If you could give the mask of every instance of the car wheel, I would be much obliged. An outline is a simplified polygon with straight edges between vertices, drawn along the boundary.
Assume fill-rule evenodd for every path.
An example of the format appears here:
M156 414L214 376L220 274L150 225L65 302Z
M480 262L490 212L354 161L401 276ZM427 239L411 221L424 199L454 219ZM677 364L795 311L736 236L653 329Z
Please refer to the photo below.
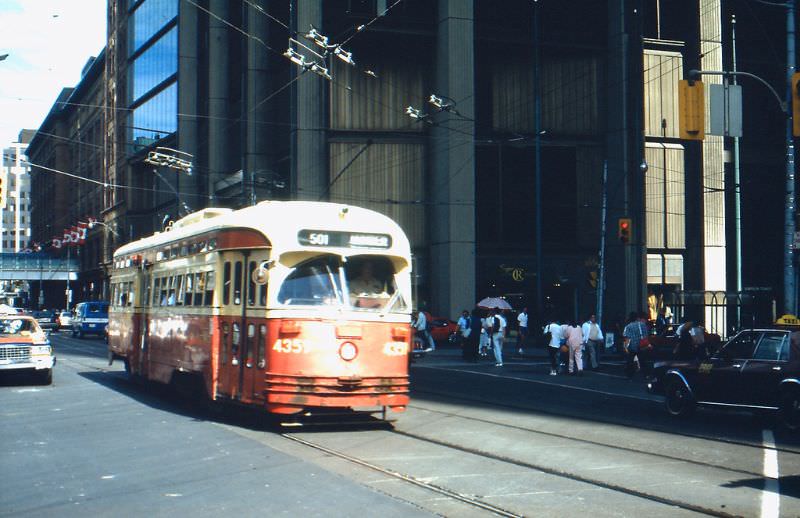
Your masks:
M53 380L53 378L52 369L46 369L48 370L38 373L40 384L47 385L51 385Z
M793 430L800 429L800 390L794 389L782 395L779 409L781 421L788 429Z
M686 416L692 413L695 408L695 402L693 397L687 386L679 379L673 377L666 383L665 394L665 408L670 415L677 416Z

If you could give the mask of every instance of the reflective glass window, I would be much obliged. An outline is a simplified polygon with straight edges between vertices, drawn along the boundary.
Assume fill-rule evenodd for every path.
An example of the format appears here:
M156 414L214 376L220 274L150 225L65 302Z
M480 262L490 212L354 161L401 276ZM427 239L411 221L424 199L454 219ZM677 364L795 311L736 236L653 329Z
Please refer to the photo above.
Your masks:
M131 127L132 143L144 146L150 145L155 141L177 131L177 84L175 82L134 110L131 118Z
M129 70L129 76L132 82L132 96L131 101L135 101L171 76L177 73L178 61L178 32L177 27L167 33L134 60Z
M145 0L133 12L129 19L129 32L130 36L129 47L129 56L135 52L157 32L178 15L178 0Z

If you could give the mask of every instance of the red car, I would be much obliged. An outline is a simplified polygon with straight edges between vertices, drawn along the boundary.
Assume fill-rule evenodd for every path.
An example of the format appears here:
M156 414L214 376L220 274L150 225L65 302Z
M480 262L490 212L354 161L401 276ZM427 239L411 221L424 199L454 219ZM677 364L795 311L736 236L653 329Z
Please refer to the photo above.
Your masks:
M430 328L430 332L435 342L438 343L448 342L457 331L458 328L457 323L447 318L436 316L432 316L429 312L424 312L425 315Z

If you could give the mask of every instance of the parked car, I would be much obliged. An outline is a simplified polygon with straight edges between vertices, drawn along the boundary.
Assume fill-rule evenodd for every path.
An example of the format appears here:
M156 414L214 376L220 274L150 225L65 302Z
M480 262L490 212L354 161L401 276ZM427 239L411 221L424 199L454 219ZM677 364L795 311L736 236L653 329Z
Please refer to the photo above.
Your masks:
M43 330L48 331L58 331L59 325L56 313L52 311L48 310L44 310L40 311L33 311L32 315L37 321L39 325Z
M108 311L109 303L104 301L94 301L92 302L83 302L76 305L72 322L72 336L82 338L87 334L95 334L102 337L108 324Z
M71 329L73 314L71 311L61 311L58 315L58 319L59 327L66 329Z
M651 358L653 361L662 360L670 360L675 358L674 352L679 342L679 337L671 331L661 335L652 335L648 336L650 344L654 347L651 353ZM710 333L704 330L704 344L710 353L715 352L722 344L720 336L716 334Z
M32 316L13 314L0 314L0 373L23 372L30 373L38 377L41 383L49 386L52 382L52 370L56 360L53 349L46 334Z
M455 335L458 327L456 322L444 317L434 316L427 312L425 314L430 330L431 336L437 344L451 341L451 337Z
M792 429L800 428L800 341L800 332L784 329L752 329L741 331L707 360L673 361L655 362L653 376L648 383L648 388L652 393L665 395L665 407L668 413L675 416L689 415L699 404L728 408L777 411L785 424Z

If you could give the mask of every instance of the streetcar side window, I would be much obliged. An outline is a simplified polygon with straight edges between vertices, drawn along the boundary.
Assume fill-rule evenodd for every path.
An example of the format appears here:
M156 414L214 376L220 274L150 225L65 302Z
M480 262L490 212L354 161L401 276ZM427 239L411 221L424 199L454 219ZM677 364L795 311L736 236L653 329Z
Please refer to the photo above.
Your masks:
M227 353L229 345L230 328L227 322L222 325L223 336L222 338L221 349L222 357L221 361L222 365L227 364L228 359L228 355Z
M176 289L177 295L175 301L175 305L183 305L184 300L185 280L185 275L177 275L176 278Z
M248 283L247 302L248 306L254 306L256 302L256 285L253 279L253 274L255 271L257 266L255 261L250 261L248 267L248 277L247 275Z
M142 301L143 305L145 305L145 306L150 304L151 294L151 287L149 281L145 281L144 284L144 295Z
M238 323L233 323L232 328L231 353L232 360L234 360L238 357L241 337L240 326Z
M241 261L236 261L234 269L234 292L233 303L236 305L240 305L242 302L242 273L243 265Z
M206 273L205 278L205 291L204 306L211 306L213 303L214 292L215 286L215 272L211 271Z
M167 306L175 306L176 288L176 284L177 276L169 276L169 286L167 302Z
M266 306L267 300L267 284L263 284L259 286L259 305L262 306Z
M253 367L253 360L255 340L256 328L255 324L249 323L247 327L246 358L246 367Z
M160 283L161 279L157 276L153 281L152 299L151 304L154 307L158 305L159 296L160 290Z
M230 302L231 268L231 263L226 261L223 268L223 304L227 306Z
M261 324L259 327L259 331L257 353L257 365L259 369L263 369L265 367L266 351L266 336L267 328L265 324Z
M203 305L203 298L204 282L205 272L199 272L195 274L195 283L194 304L195 306L199 306Z
M161 284L161 297L160 306L167 306L168 302L169 281L169 277L163 277Z
M184 305L191 306L193 301L194 287L194 274L188 273L185 277L185 281L183 300Z

